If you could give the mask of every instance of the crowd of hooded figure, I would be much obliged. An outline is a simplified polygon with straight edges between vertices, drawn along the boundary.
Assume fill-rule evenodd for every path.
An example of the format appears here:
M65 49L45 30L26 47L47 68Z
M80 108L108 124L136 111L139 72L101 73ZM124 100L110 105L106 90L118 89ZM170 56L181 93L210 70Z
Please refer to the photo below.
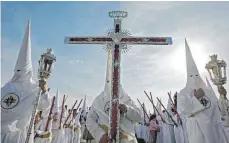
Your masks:
M188 143L188 137L187 132L184 126L186 125L183 122L182 118L177 112L177 93L175 93L173 102L171 98L168 99L167 109L163 110L162 111L161 106L160 102L157 103L155 108L157 108L157 110L153 110L156 112L153 114L148 115L146 112L143 116L149 116L149 118L145 117L143 121L135 125L135 131L137 139L139 143L168 143L166 142L173 143Z
M55 108L55 109L52 115L50 117L47 113L47 111L39 111L36 115L34 125L34 142L37 143L43 142L60 143L79 143L84 141L83 136L84 131L85 127L86 117L88 112L87 111L84 115L85 111L80 108L78 112L77 113L77 109L73 109L73 110L67 108L66 104L64 108L59 110ZM47 123L47 119L51 121L51 123L49 123L50 126L46 132L44 132L44 128L46 127Z
M112 50L108 50L107 71L104 89L94 100L87 115L82 117L82 111L73 110L56 106L50 115L53 103L47 87L47 81L42 79L37 82L32 80L33 71L31 57L30 28L30 20L27 27L15 67L13 77L1 89L1 142L4 143L69 143L77 143L81 142L81 134L87 130L91 137L89 138L94 138L94 143L110 143L110 137L109 133L110 125L110 109L112 82L112 63L113 61ZM154 109L154 114L149 116L148 121L143 119L143 112L125 91L120 84L119 87L119 109L120 119L117 120L119 128L115 131L119 133L119 143L135 143L139 142L154 143L229 143L227 134L222 116L218 99L210 86L206 86L200 75L186 40L185 39L187 78L187 82L184 88L174 96L174 100L169 100L167 108L162 111L159 103ZM39 89L41 90L40 99L37 109L39 111L36 116L35 121L31 120L34 104L37 104L37 97ZM34 123L32 128L30 128L31 122ZM226 93L224 89L225 98Z

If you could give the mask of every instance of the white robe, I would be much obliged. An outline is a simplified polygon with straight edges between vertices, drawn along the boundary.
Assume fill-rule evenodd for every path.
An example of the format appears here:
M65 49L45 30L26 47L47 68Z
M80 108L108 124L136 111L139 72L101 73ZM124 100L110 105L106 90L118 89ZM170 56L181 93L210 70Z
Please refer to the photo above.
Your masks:
M81 126L79 120L79 118L76 118L72 121L74 121L74 134L73 143L80 143L81 139Z
M71 117L69 117L69 118L66 123L66 124L70 124L70 127L72 127L72 129L70 128L64 128L65 136L65 143L72 143L73 142L74 132L73 125L73 121ZM65 117L64 122L66 119Z
M160 132L157 132L157 142L155 143L163 143L163 134L162 123L159 123L159 126ZM151 137L149 141L153 140L152 139L152 137Z
M83 135L84 131L86 125L86 121L85 118L86 120L85 115L84 117L81 113L81 119L80 117L81 121L80 119L81 128L81 132Z
M34 143L50 143L52 139L52 120L49 121L49 124L46 132L45 130L48 119L48 114L50 109L49 108L44 111L42 111L42 114L45 113L43 117L42 115L43 118L36 124L35 129L35 133L39 135L45 135L49 133L50 133L50 135L48 138L44 138L36 137L35 135Z
M178 126L176 126L178 127L174 126L174 132L176 143L185 143L185 139L183 138L185 138L184 131L182 126L181 121L178 121L177 114L173 116L174 122L175 120Z
M175 143L175 140L173 128L174 124L173 126L173 121L172 123L170 118L169 118L167 113L164 113L162 116L166 123L163 123L162 121L162 126L161 126L163 134L163 143Z
M96 97L88 113L86 124L87 129L89 130L91 134L94 138L96 142L96 143L100 143L99 142L101 138L105 133L105 132L101 127L100 129L100 125L105 125L109 127L109 116L110 100L111 96L108 96L106 92L102 92L99 96ZM121 90L120 93L122 93L120 97L120 103L125 104L127 108L127 112L125 116L120 117L120 130L126 134L130 135L130 140L128 140L124 139L119 142L122 143L137 143L137 141L135 135L134 126L133 122L138 122L142 121L141 112L141 110L136 106L128 95Z
M142 125L138 123L136 123L135 126L135 133L137 137L138 138L144 139L143 138L142 132L143 133L142 129Z
M144 142L149 142L150 138L150 131L148 126L144 125L142 125L142 133L143 131L142 135L143 133L143 139L146 141Z
M160 130L160 132L157 132L157 143L163 143L163 123L161 119L160 114L159 116L158 113L156 118L159 124L158 125L158 126ZM149 143L150 143L150 142L152 139L151 134L150 137ZM159 109L159 111L160 111L160 110Z
M178 108L179 114L183 113L187 118L186 124L189 143L228 143L228 138L227 140L226 135L221 123L221 117L218 106L217 101L211 91L207 89L203 89L205 93L206 97L211 101L208 104L208 108L205 108L200 102L194 95L190 95L192 92L187 88L183 88L178 95ZM189 117L187 116L193 115L192 114L196 115L193 117Z
M2 116L1 121L1 143L24 143L26 139L29 125L32 113L33 108L36 100L35 101L37 94L37 89L38 85L36 83L32 82L34 84L28 83L22 83L18 85L14 83L7 83L1 90L1 96L5 95L9 92L14 93L20 96L21 97L20 101L26 100L26 103L30 103L26 105L23 101L22 103L19 102L14 111L10 114L9 115L10 111L5 112L2 108L1 113L2 111L1 116ZM38 108L38 110L41 110L46 108L49 107L50 103L51 100L50 100L48 92L44 93L45 94L40 95L40 100ZM17 119L16 128L20 130L11 132L8 127L8 125L15 121ZM34 139L34 124L31 131L32 134L30 136L29 143L33 143ZM36 89L34 90L29 92L28 89ZM27 94L24 97L26 99L23 99L23 94ZM26 89L22 88L22 87L26 86L27 88Z
M86 127L86 123L82 123L81 125L81 129L80 132L81 130L81 135L85 134L84 133L85 127ZM81 142L84 142L85 140L84 141L83 136L81 136Z
M183 132L184 136L184 141L185 143L189 143L187 131L186 121L187 123L187 117L181 114L179 114L180 117L182 121L182 126L183 130L184 134Z
M52 143L64 143L65 139L64 130L62 127L59 129L60 123L60 118L59 120L57 116L57 122L54 122L53 120L52 131ZM63 119L62 121L62 126L63 124Z

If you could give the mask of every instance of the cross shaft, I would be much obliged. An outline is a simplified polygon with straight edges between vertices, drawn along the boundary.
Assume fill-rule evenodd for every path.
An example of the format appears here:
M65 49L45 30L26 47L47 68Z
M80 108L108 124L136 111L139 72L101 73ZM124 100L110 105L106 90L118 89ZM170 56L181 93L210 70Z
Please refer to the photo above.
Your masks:
M66 37L65 40L65 44L106 44L114 48L109 49L112 50L113 60L112 64L112 68L113 74L112 72L111 91L111 109L109 113L110 117L109 138L111 139L112 143L119 143L119 125L120 121L119 100L120 95L119 97L120 74L121 50L123 46L128 44L131 45L171 45L172 43L172 38L170 37L135 37L129 36L127 32L121 30L121 20L127 16L127 12L119 11L114 11L109 13L110 17L114 18L114 27L113 31L110 31L107 36L90 37Z

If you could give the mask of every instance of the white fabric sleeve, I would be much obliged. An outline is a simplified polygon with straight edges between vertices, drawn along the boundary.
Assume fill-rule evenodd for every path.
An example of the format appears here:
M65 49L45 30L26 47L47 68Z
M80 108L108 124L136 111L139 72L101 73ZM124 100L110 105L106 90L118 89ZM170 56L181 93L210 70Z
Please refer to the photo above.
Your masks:
M24 117L19 119L16 125L17 128L21 130L24 129L25 125L29 124L27 125L31 124L30 123L31 116L26 116ZM28 121L29 121L29 122L28 123Z
M42 119L36 124L35 128L35 132L40 135L44 135L50 132L51 131L51 127L49 124L49 128L48 131L41 131L40 128L42 126L42 122L44 122L44 120ZM46 126L46 121L45 124Z
M138 108L130 98L129 100L129 104L126 105L127 109L126 117L131 121L134 122L139 122L143 120L142 118L142 114L141 109Z
M182 113L188 116L196 114L199 112L200 112L205 109L204 107L195 96L191 96L182 92L180 92L177 97L177 106L178 114L182 114Z
M51 107L51 99L48 92L46 92L40 95L40 101L38 106L38 110L43 110L49 107L50 105Z
M105 131L101 128L100 127L98 123L97 122L97 121L99 117L95 111L95 108L94 110L93 106L91 106L90 110L89 110L86 122L86 126L88 130L94 138L96 142L97 143L99 143L101 138L105 133Z

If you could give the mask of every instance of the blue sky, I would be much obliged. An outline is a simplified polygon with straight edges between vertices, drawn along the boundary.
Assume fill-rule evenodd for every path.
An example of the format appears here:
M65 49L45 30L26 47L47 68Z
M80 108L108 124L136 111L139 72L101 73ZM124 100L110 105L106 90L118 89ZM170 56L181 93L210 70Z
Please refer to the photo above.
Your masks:
M142 90L151 90L154 96L161 97L163 102L166 103L167 97L167 93L170 89L173 92L181 90L184 86L186 81L184 43L184 38L187 38L195 59L203 77L208 75L204 67L209 58L209 54L216 53L227 62L229 62L229 52L228 48L229 26L228 28L229 19L225 17L229 14L229 2L2 2L1 12L2 16L1 59L2 68L1 81L2 86L12 77L13 71L23 35L29 16L31 19L32 58L33 58L34 79L36 78L37 64L40 54L44 52L47 48L53 48L57 61L53 71L53 75L49 81L49 86L54 94L59 87L61 95L65 94L69 95L68 103L73 104L74 100L82 98L86 93L89 97L88 102L90 105L94 98L103 90L104 86L107 55L102 46L82 45L64 45L64 36L93 36L102 35L113 26L113 20L108 17L108 12L115 10L124 10L128 11L128 18L123 21L123 28L129 30L133 35L140 36L172 36L174 44L171 46L133 46L129 52L123 55L121 81L124 88L135 101L136 97L145 102L148 109L151 107ZM229 89L228 83L225 88Z
M101 74L99 77L94 78L92 75L94 70L98 70L105 75L106 53L100 46L76 45L64 45L64 37L70 35L90 35L94 36L99 35L103 35L106 30L112 25L112 20L108 16L109 11L120 8L119 2L41 2L4 2L2 5L2 36L3 40L2 54L5 54L9 48L15 51L15 57L19 48L27 21L31 16L31 28L32 50L32 55L35 65L41 53L45 51L46 48L53 48L56 56L57 56L57 63L54 70L53 75L49 83L50 87L60 88L60 93L64 93L70 88L70 90L76 89L83 85L83 86L88 83L84 80L97 79L95 80L102 79L99 81L100 87L106 77ZM15 58L10 59L10 61L5 60L3 55L2 66L8 65L8 70L13 71L15 62ZM5 77L4 71L2 73L2 85L10 76ZM4 46L8 41L16 46ZM34 69L36 74L37 66L33 65ZM91 67L84 67L84 64L91 65ZM102 66L102 69L96 66ZM73 96L77 97L77 93ZM11 73L8 75L12 75L12 71ZM88 86L92 86L89 83Z

